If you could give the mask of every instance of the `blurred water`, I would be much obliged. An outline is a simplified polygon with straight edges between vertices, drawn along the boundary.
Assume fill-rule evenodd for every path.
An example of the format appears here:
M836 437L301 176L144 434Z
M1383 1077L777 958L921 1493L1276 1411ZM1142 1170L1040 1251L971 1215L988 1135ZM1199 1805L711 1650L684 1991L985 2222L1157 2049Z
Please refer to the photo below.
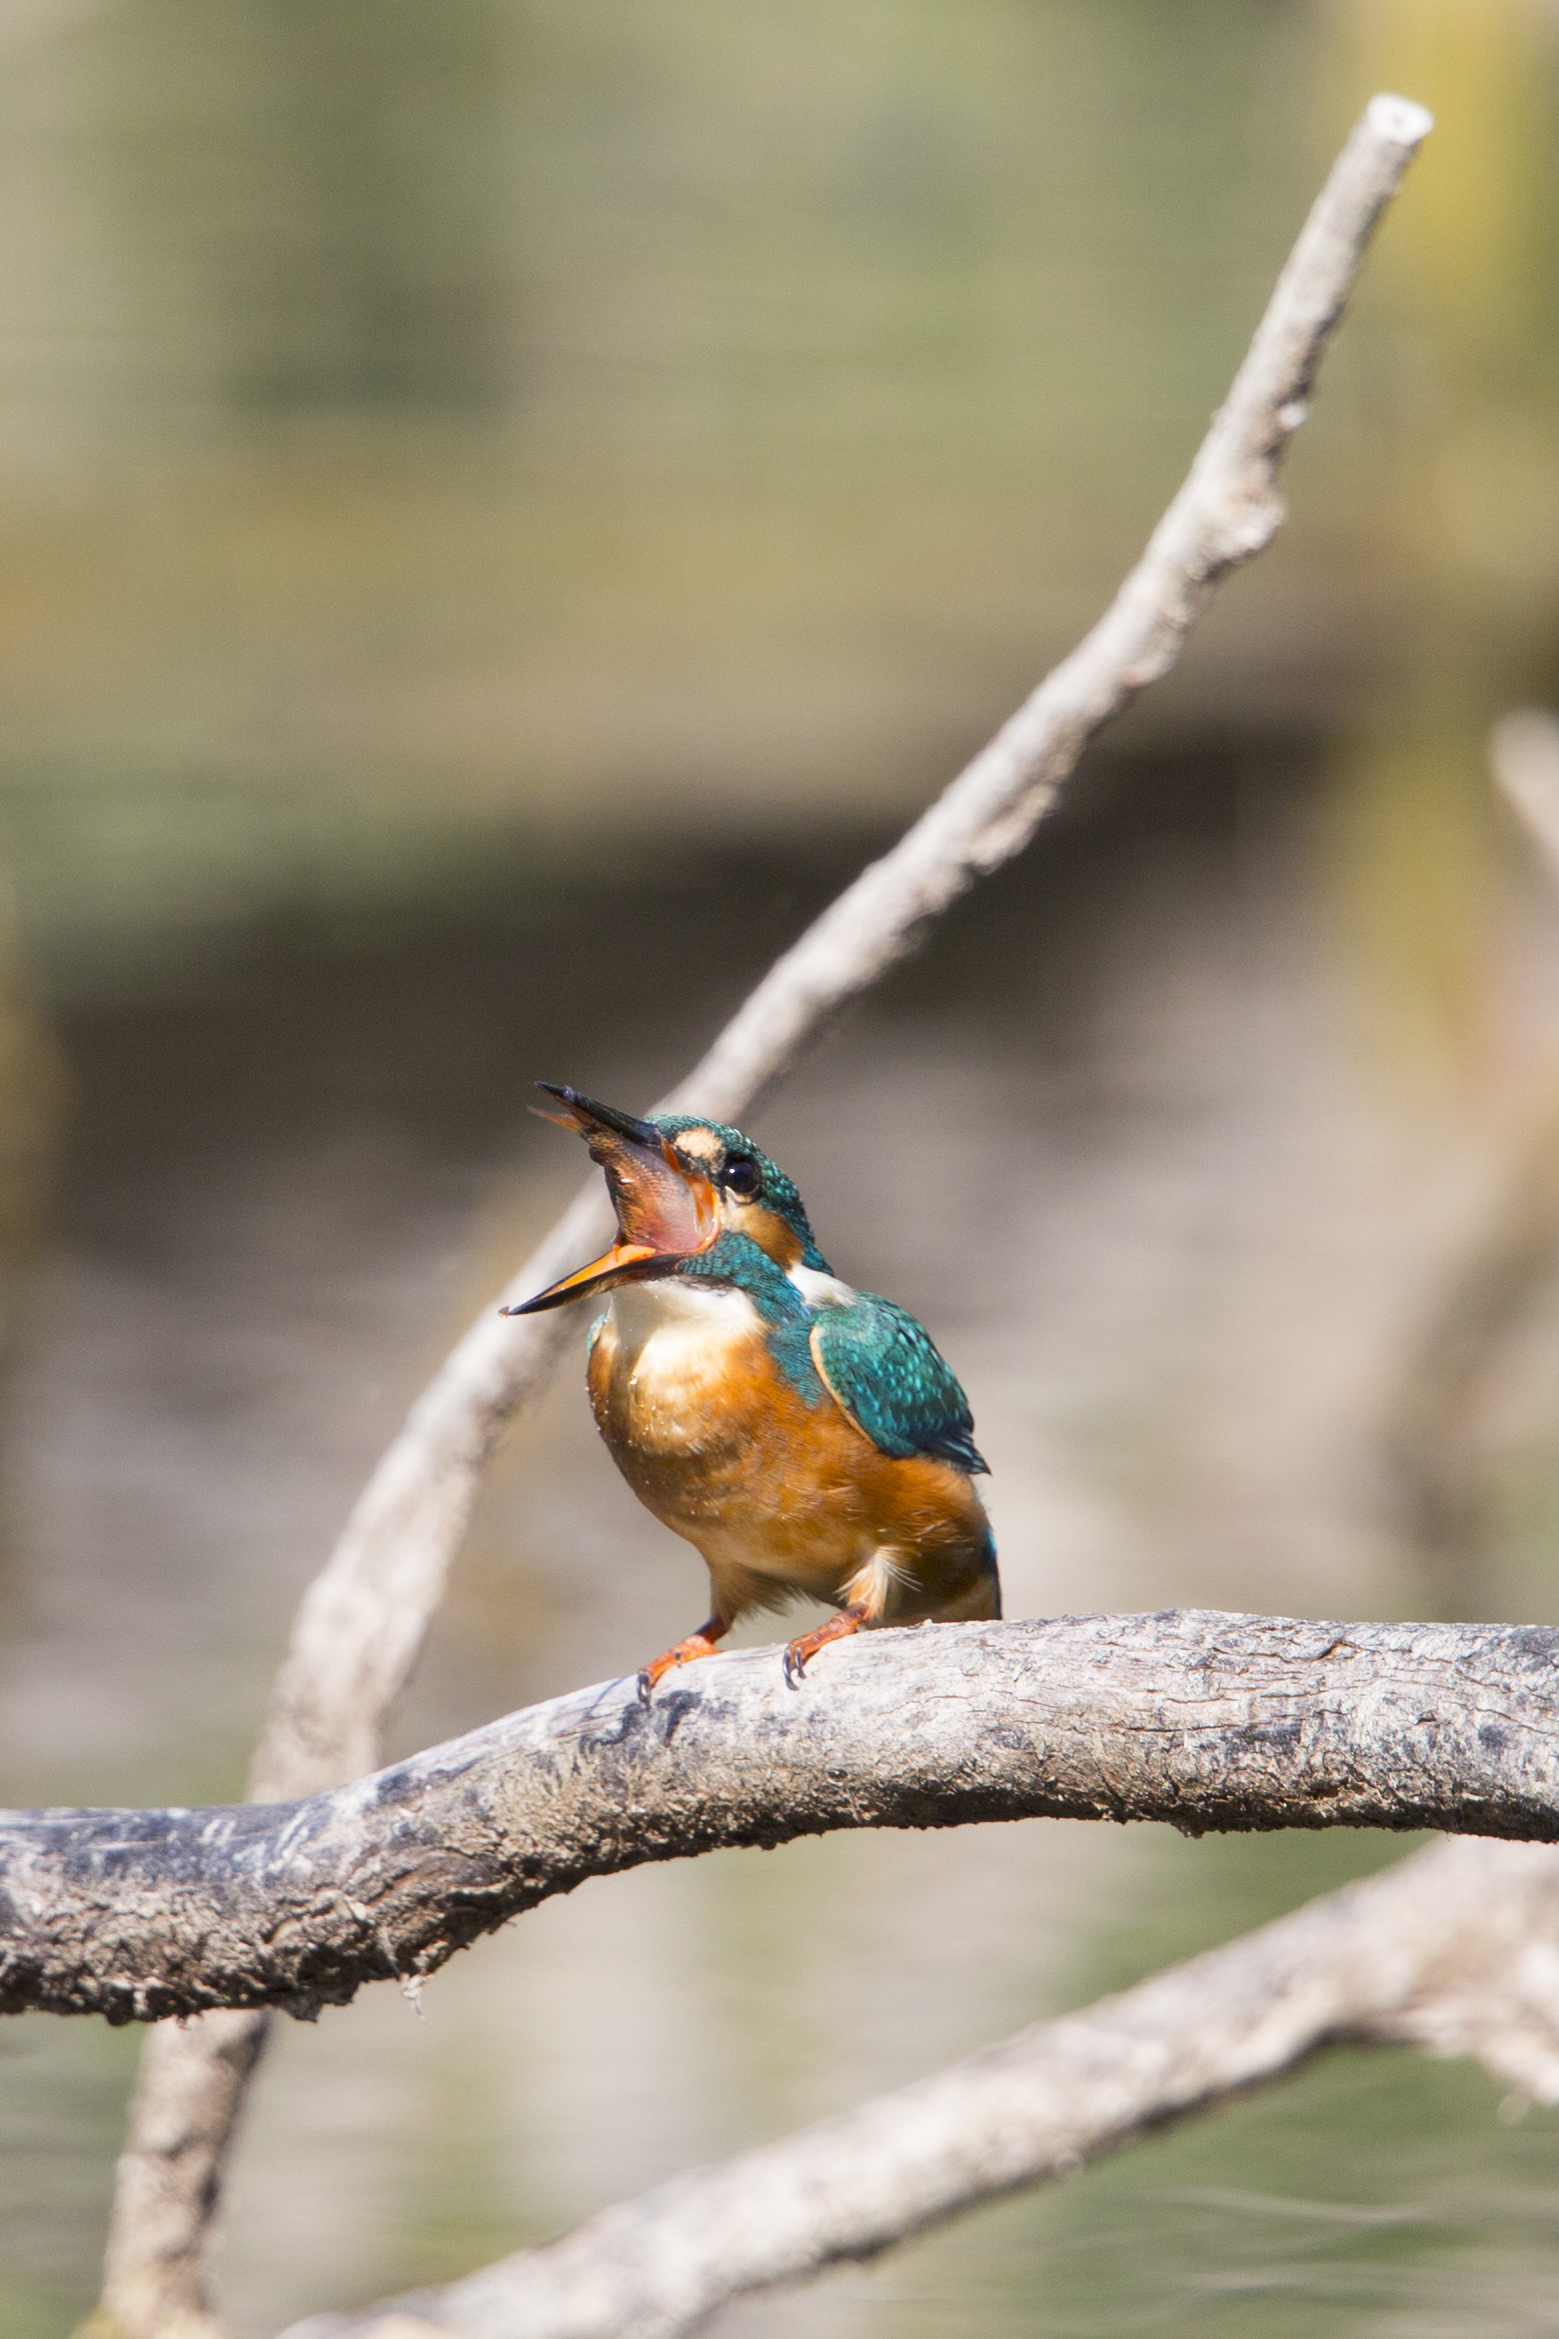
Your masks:
M761 1135L798 1175L835 1264L925 1316L972 1390L1012 1613L1198 1601L1329 1614L1412 1612L1422 1590L1381 1470L1376 1431L1420 1322L1497 1166L1509 1098L1391 1088L1340 973L1315 784L1300 756L1106 768L1030 865L993 886L761 1116ZM59 1217L7 1398L6 1800L179 1800L234 1792L294 1597L425 1369L570 1187L580 1165L560 1136L523 1116L524 1081L540 1070L642 1106L838 870L827 854L688 858L653 887L559 893L550 926L493 919L354 958L290 938L206 998L67 1021L79 1099ZM239 2330L459 2271L671 2173L903 2080L1045 2011L1075 2004L1372 1866L1400 1849L1368 1838L1183 1843L1161 1831L1037 1825L934 1837L838 1839L614 1879L533 1914L432 1982L419 2015L386 1990L280 2039L238 2165L224 2278ZM1510 2128L1480 2075L1387 2055L1335 2057L1266 2096L791 2301L754 2302L728 2319L732 2332L1455 2331L1541 2330L1559 2175L1550 2115ZM695 1615L698 1563L632 1503L592 1432L576 1360L498 1467L395 1743L421 1744L527 1699L626 1669ZM94 2026L23 2020L0 2035L0 2329L54 2335L88 2302L131 2046ZM1541 974L1553 941L1511 895L1509 930ZM1548 1559L1515 1593L1525 1614L1559 1613ZM1551 1411L1558 1376L1550 1343L1533 1369Z

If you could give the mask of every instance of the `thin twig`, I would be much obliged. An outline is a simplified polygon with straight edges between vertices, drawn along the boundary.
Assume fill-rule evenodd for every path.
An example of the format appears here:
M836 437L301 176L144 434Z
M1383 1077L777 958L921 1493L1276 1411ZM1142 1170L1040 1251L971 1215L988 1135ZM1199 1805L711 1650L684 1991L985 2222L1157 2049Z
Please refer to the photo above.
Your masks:
M732 2299L869 2257L1002 2194L1055 2177L1233 2092L1265 2083L1333 2040L1394 2041L1476 2056L1509 2086L1537 2099L1559 2101L1559 1855L1547 1848L1467 1843L1435 1846L1380 1877L1332 1895L1078 2014L1035 2026L944 2071L718 2166L697 2170L596 2216L550 2246L520 2253L444 2289L410 2295L358 2314L321 2315L291 2327L284 2339L413 2339L436 2332L480 2339L682 2339Z
M1275 478L1375 226L1432 123L1419 105L1378 95L1361 116L1301 232L1242 367L1179 492L1107 613L885 859L870 867L771 970L669 1104L727 1119L746 1113L840 1010L916 947L932 923L975 882L1021 851L1091 738L1145 686L1168 670L1217 581L1267 544L1284 516ZM436 1612L486 1464L519 1407L542 1385L568 1333L559 1319L499 1320L494 1303L451 1353L372 1476L331 1558L302 1601L249 1785L257 1800L304 1795L372 1769L382 1731ZM163 2146L171 2095L191 2101L191 2045L149 2043L118 2183L105 2280L104 2313L130 2339L150 2339L172 2322L216 2330L200 2270L202 2230L216 2212L222 2159L244 2096L232 2083L235 2043L230 2024L211 2047L212 2113L195 2124L205 2143L170 2160ZM604 1227L599 1196L583 1192L502 1296L524 1297L584 1257Z
M1031 1817L1166 1821L1189 1833L1348 1826L1559 1840L1559 1629L1461 1624L1350 1624L1169 1612L1152 1616L938 1626L863 1637L831 1654L795 1693L771 1650L704 1659L645 1707L629 1679L552 1701L304 1803L217 1809L0 1815L0 1878L13 1909L0 1968L0 2012L101 2013L114 2022L269 2003L306 2017L375 1980L429 1975L478 1935L580 1883L644 1864L861 1827L928 1828Z

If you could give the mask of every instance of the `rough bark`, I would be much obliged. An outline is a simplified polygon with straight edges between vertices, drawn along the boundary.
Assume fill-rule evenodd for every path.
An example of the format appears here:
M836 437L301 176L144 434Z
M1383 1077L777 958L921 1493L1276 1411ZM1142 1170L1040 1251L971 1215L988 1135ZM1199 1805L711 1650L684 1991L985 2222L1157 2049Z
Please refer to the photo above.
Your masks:
M345 1787L291 1805L7 1815L0 1823L4 1924L0 2009L104 2014L112 2023L270 2004L305 2017L376 1979L428 1975L479 1934L581 1882L645 1863L859 1827L922 1828L1038 1816L1166 1821L1188 1832L1347 1825L1559 1840L1559 1629L1476 1625L1337 1624L1171 1611L1161 1615L921 1628L842 1643L792 1692L771 1649L705 1659L645 1707L628 1679L535 1707Z
M1177 496L1105 616L885 858L868 869L778 962L667 1105L731 1120L743 1115L843 1008L919 945L932 923L979 879L1021 851L1096 731L1174 663L1186 634L1222 575L1264 548L1283 518L1275 477L1376 224L1432 123L1420 106L1380 95L1364 111L1305 224L1234 384ZM485 1467L517 1410L545 1383L568 1332L561 1318L499 1319L496 1300L447 1358L370 1479L330 1559L302 1601L248 1786L256 1801L307 1795L373 1768L382 1731L435 1615ZM105 2277L104 2314L129 2339L150 2339L175 2324L198 2327L209 2315L197 2229L215 2214L222 2161L242 2107L244 2085L233 2086L233 2039L226 2030L209 2047L210 2102L194 2126L206 2143L169 2166L161 2146L174 2101L191 2106L198 2046L149 2040L123 2160ZM526 1297L598 1248L607 1220L598 1190L583 1191L499 1299ZM151 2203L159 2241L148 2257L135 2198ZM176 2240L176 2202L194 2224Z
M446 2288L294 2325L284 2339L416 2339L431 2332L494 2339L679 2339L733 2298L870 2256L998 2195L1062 2175L1139 2134L1271 2078L1331 2041L1401 2041L1479 2057L1497 2076L1530 2096L1559 2101L1559 1855L1547 1848L1465 1842L1432 1847L1379 1878L1336 1894L1078 2014L1040 2024L931 2077L716 2167L693 2171L638 2199L606 2210L550 2246L518 2254Z

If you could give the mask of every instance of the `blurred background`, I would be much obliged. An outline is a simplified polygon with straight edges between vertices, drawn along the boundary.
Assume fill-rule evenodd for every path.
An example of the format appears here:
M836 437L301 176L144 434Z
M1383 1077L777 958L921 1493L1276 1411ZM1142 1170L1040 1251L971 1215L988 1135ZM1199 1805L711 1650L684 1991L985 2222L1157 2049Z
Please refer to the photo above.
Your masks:
M524 1113L537 1074L641 1110L690 1060L778 947L930 796L1099 610L1181 476L1333 150L1372 89L1402 89L1440 119L1377 248L1289 469L1292 523L1200 628L1181 668L1100 745L1037 843L809 1061L755 1129L801 1183L835 1266L922 1314L972 1392L1012 1613L1193 1603L1317 1614L1559 1615L1559 904L1489 792L1487 729L1512 704L1559 702L1559 9L1536 0L855 0L732 10L711 0L0 0L0 1789L9 1803L215 1800L236 1795L295 1600L421 1380L574 1188L578 1152ZM1401 1855L1370 1838L1186 1843L1156 1831L1041 1825L736 1854L593 1886L463 1956L412 2009L384 1990L279 2041L237 2162L223 2280L237 2332L462 2271L678 2170L851 2102ZM1559 2331L1559 2116L1510 2120L1480 2073L1402 2056L1337 2054L1258 2098L791 2300L755 2301L720 2326L747 2339L1314 2332L1396 2339ZM703 1613L699 1563L632 1502L593 1436L576 1359L497 1469L395 1743L399 1751L640 1661ZM135 2039L40 2017L0 2030L0 2335L55 2339L89 2307Z

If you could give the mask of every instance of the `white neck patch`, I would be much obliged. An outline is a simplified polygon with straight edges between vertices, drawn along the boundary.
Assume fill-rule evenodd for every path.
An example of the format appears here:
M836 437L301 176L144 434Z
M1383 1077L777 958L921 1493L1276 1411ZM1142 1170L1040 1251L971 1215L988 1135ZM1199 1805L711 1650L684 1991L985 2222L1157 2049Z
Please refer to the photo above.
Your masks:
M814 1308L825 1306L847 1306L855 1302L859 1295L855 1289L835 1276L797 1264L788 1270L788 1277L808 1305Z

